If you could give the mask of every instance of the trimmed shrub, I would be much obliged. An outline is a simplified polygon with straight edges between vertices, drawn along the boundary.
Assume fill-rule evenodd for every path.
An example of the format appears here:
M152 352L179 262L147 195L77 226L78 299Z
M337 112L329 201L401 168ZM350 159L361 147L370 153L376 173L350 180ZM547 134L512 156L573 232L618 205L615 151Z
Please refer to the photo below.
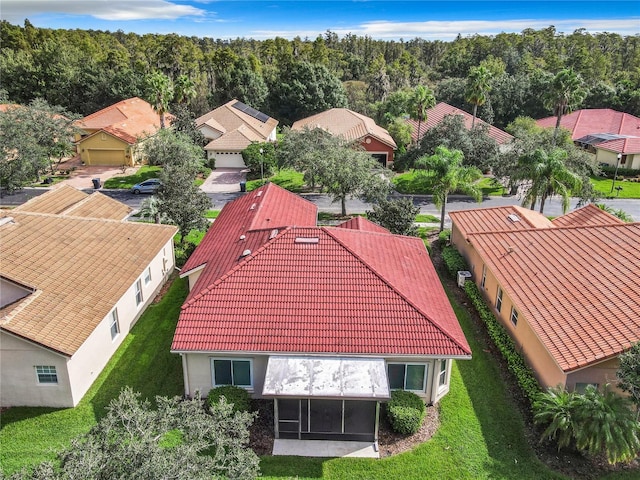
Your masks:
M212 389L209 393L207 400L209 406L219 402L220 397L224 396L227 402L233 405L233 412L249 412L251 408L249 393L243 388L231 385L226 385Z
M451 234L451 230L449 229L445 229L440 232L438 236L439 241L444 244L448 244L450 241Z
M412 434L417 432L420 428L426 414L426 407L422 399L417 395L412 392L401 390L396 390L391 393L391 398L386 407L387 416L393 430L398 433L403 434Z
M455 247L448 245L442 248L442 257L447 269L451 276L455 278L457 276L457 272L460 271L469 270L467 263L463 256L457 251Z
M624 176L622 177L634 177L640 175L640 169L618 168L617 173L618 177ZM602 166L601 171L609 177L612 178L614 177L616 171L615 166Z
M477 311L481 319L486 325L488 334L506 361L509 370L515 377L520 388L532 404L535 401L541 391L540 386L535 377L532 370L526 363L521 353L517 351L516 345L506 330L500 323L490 310L477 286L474 282L466 282L464 289Z

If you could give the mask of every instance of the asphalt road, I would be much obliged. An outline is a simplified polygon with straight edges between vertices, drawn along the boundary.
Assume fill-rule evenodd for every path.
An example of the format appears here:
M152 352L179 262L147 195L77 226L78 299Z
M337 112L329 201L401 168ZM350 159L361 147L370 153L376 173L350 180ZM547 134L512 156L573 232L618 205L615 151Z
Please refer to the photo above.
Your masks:
M451 196L447 204L447 211L463 210L520 204L520 200L517 196L505 197L486 197L480 204L468 197L462 196ZM21 205L30 198L44 193L47 189L39 188L26 188L21 191L0 198L0 207ZM613 208L622 210L632 216L635 221L640 221L640 200L620 199L610 199L600 201ZM135 195L126 190L113 190L101 189L102 193L126 204L135 209L139 208L143 200L149 196L145 195ZM331 212L340 212L340 202L332 203L330 196L318 194L305 194L302 196L317 205L320 211ZM414 204L420 208L420 213L439 216L439 212L433 203L431 196L413 196ZM235 193L212 193L208 194L212 202L212 208L220 209L228 202L243 195L241 192ZM559 197L548 200L545 206L544 214L550 216L558 216L562 214L561 203ZM347 202L347 213L362 213L372 207L370 205L356 199L352 199ZM570 206L570 210L577 208L577 200L573 199ZM91 193L89 188L86 192Z

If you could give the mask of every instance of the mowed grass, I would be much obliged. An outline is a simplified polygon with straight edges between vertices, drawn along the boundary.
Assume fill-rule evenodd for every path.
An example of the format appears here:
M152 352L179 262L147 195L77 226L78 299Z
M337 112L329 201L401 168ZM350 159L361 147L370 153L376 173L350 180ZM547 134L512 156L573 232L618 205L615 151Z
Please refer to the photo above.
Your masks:
M304 183L303 174L291 169L280 169L276 174L262 182L260 179L247 181L246 190L250 191L254 190L267 181L274 183L287 190L295 193L299 193L303 191Z
M87 431L106 413L105 408L113 398L117 397L124 386L129 385L136 391L141 392L143 398L154 399L156 395L171 396L183 394L183 383L181 362L178 355L171 354L169 350L180 308L187 294L187 280L177 278L159 303L150 305L103 370L87 393L75 408L62 409L13 407L2 413L0 417L0 467L5 474L10 474L24 467L32 466L46 460L56 461L56 453L68 446L72 438Z
M130 189L134 185L150 178L157 178L163 168L156 166L142 165L134 174L125 176L119 176L113 177L105 181L103 187L107 189Z
M392 182L395 188L399 193L411 195L428 195L432 194L427 177L418 170L411 170L411 171L399 174L393 177ZM476 184L481 188L483 196L493 196L502 195L503 191L503 186L498 183L491 177L483 177Z
M300 479L413 479L533 479L559 479L565 477L551 470L539 461L525 439L523 418L505 389L496 362L485 350L486 346L479 342L472 323L466 310L454 303L454 308L473 352L473 360L455 362L452 373L450 393L440 401L440 415L441 425L434 437L412 451L395 456L378 460L368 459L311 459L295 457L262 457L261 469L265 479L295 478Z
M611 190L614 179L610 179L598 177L592 177L591 182L596 190L605 198L611 197L611 198L634 199L640 199L640 182L622 181L618 178L615 183L613 194ZM620 190L616 189L620 186Z

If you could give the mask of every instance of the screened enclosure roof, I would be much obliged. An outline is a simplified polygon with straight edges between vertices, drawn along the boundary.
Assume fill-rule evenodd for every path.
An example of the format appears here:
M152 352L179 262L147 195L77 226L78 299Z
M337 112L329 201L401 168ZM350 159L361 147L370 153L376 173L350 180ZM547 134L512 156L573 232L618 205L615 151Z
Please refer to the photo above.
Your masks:
M384 358L326 357L295 356L269 356L262 395L270 396L345 398L361 398L384 399L390 398L390 391L386 371Z

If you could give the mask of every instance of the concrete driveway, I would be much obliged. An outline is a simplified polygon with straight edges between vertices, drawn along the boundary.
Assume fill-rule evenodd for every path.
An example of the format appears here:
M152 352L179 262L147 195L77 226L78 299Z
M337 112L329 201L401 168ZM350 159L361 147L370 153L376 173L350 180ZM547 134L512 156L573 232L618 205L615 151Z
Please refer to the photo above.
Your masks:
M229 168L218 168L214 170L200 187L205 193L223 193L240 192L240 182L246 180L247 169Z

